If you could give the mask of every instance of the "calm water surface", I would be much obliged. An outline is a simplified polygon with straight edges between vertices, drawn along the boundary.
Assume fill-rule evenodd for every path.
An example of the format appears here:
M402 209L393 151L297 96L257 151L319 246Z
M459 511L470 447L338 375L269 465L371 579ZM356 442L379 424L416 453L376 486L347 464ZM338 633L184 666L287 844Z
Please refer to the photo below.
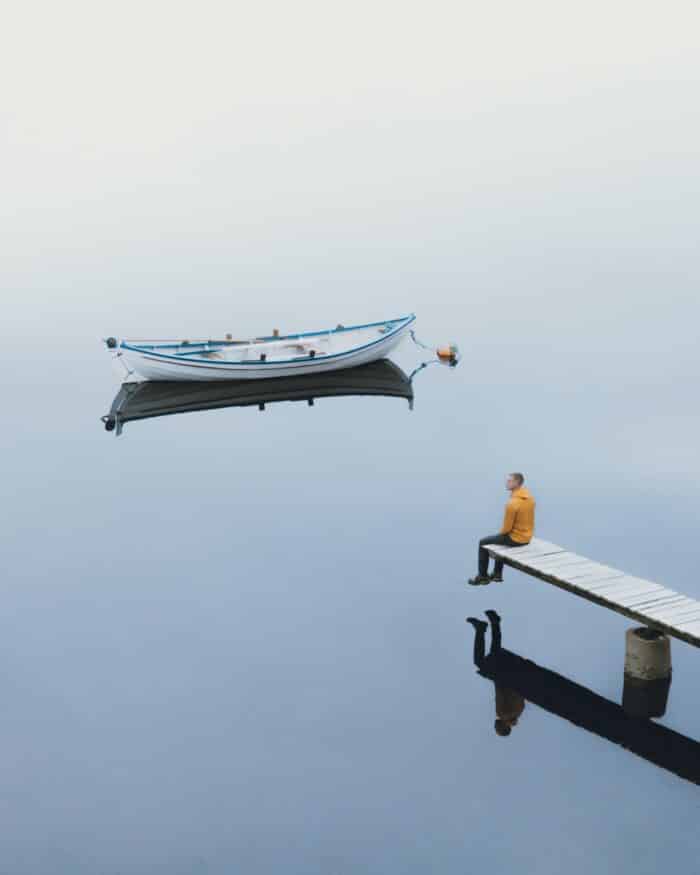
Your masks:
M505 648L613 702L621 701L625 619L510 570L503 586L468 589L477 538L499 526L505 471L523 469L539 503L538 534L583 553L700 597L695 558L698 500L683 479L695 460L697 429L667 382L631 381L625 368L603 379L610 362L556 364L537 346L529 375L483 343L469 350L459 368L430 367L416 377L414 410L402 398L350 397L217 410L129 423L118 438L100 423L120 385L93 338L75 334L75 352L48 378L41 364L7 389L8 423L2 433L6 491L2 517L5 567L0 641L3 712L0 752L0 872L15 875L54 873L461 873L475 871L551 873L686 871L699 852L697 786L530 702L508 739L494 733L494 684L472 664L473 631L464 618L494 608L501 614ZM659 722L692 740L700 739L697 650L674 641L674 674L667 713ZM463 331L431 315L435 340L464 342ZM408 342L395 358L407 373L423 358Z

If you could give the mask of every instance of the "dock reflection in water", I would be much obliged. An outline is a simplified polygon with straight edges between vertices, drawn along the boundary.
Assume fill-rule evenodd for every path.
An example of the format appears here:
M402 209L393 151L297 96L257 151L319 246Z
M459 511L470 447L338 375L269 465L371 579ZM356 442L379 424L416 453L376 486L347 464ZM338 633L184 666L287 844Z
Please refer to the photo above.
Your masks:
M413 402L412 379L387 358L362 366L318 374L293 377L253 380L239 380L208 382L168 382L152 381L124 383L112 403L109 413L102 417L106 430L120 434L126 422L182 413L243 406L257 406L261 411L268 404L286 401L305 401L311 406L316 398L351 396L379 396L405 398L412 409Z
M563 676L502 647L501 640L501 619L495 611L488 611L491 628L491 646L486 654L486 632L489 624L474 617L467 618L475 630L474 661L480 675L494 682L496 693L496 733L509 736L518 723L528 702L614 743L654 764L696 784L700 784L700 743L650 720L629 715L622 706Z

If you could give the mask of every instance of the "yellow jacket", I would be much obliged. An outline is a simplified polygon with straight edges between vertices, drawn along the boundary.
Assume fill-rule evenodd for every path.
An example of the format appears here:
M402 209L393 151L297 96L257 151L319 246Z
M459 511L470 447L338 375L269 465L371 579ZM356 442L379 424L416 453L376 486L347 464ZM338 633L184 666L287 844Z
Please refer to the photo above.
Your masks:
M523 544L527 543L531 540L534 533L535 513L535 500L526 488L520 487L512 492L511 498L506 505L503 524L500 534L508 534L513 541Z

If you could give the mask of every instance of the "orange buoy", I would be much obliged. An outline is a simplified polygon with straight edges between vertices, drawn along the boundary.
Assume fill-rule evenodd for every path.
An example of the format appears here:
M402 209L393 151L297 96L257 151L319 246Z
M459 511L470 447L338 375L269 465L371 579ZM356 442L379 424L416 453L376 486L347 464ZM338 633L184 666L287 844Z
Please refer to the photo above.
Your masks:
M454 364L457 362L458 356L458 348L454 345L450 345L448 346L438 347L436 351L437 357L443 362Z

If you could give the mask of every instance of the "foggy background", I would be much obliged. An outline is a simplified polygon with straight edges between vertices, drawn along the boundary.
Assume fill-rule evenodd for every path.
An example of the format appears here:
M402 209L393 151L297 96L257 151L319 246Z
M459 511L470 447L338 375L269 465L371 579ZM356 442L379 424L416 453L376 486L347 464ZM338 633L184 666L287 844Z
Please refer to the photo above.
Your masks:
M697 569L698 410L698 17L696 3L605 3L25 3L10 8L0 33L0 266L6 343L0 535L4 564L0 656L5 715L0 741L0 873L72 872L463 872L485 863L502 872L658 872L697 857L697 788L530 706L510 739L493 734L493 686L474 674L467 616L495 606L504 618L504 645L619 702L626 620L511 571L502 588L468 589L477 538L499 528L505 472L523 469L538 500L538 535L700 599ZM353 399L214 412L128 425L118 440L99 424L120 384L100 343L105 335L183 337L303 330L395 317L413 311L422 340L459 343L464 359L455 371L433 367L417 377L415 411L399 400ZM665 724L700 739L696 649L673 642L674 677ZM422 357L407 342L396 359L408 372Z

